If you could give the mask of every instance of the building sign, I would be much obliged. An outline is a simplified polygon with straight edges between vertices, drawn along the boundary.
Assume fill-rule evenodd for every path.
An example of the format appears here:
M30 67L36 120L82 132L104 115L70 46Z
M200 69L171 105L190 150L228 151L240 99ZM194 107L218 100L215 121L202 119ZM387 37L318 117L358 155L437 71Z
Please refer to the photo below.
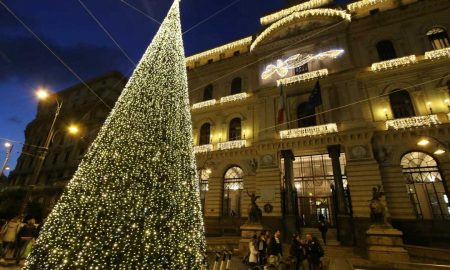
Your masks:
M278 74L279 77L285 77L288 73L290 69L300 68L306 64L313 60L320 60L330 58L334 59L338 57L344 53L344 50L340 49L332 50L316 54L296 54L292 56L285 60L278 59L275 64L269 64L265 69L261 75L261 79L265 80L271 77L275 74Z

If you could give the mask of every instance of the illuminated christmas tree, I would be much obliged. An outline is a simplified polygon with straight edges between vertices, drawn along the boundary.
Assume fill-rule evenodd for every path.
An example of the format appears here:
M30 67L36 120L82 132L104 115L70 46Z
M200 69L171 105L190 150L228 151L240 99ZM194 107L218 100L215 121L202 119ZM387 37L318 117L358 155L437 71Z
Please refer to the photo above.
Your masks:
M49 216L33 250L27 260L24 269L34 270L39 269L143 269L158 270L201 269L202 255L205 248L204 233L195 161L192 149L192 132L185 63L179 12L179 0L175 0L167 16L129 81L104 125L88 151L59 201Z

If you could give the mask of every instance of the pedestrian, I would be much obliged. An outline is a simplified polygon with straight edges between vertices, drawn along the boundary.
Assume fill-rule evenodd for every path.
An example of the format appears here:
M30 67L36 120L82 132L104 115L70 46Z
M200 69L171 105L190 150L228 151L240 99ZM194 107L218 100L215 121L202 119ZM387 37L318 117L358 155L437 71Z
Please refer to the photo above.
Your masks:
M306 259L306 252L304 244L300 237L300 235L294 234L293 236L292 243L290 249L290 254L295 260L294 265L295 263L295 270L309 270L306 268L304 268L304 262Z
M324 253L323 249L320 244L317 238L318 237L313 237L309 234L307 234L306 237L307 242L306 243L306 252L308 259L310 270L321 270L322 268L321 257L323 257Z
M13 250L16 243L16 237L20 227L21 222L19 217L14 217L6 223L3 227L1 231L2 249L0 260L0 262L5 262L6 257L7 253Z
M326 220L325 221L325 216L322 214L320 214L319 217L319 224L318 228L321 233L322 238L325 245L327 244L327 239L326 235L328 230L328 224Z
M258 257L259 265L264 265L267 253L267 245L265 235L265 233L261 232L259 236L257 244L258 250Z
M249 242L249 265L252 267L256 266L258 262L258 251L256 247L257 243L257 238L256 233Z
M17 239L18 243L15 256L16 258L16 263L19 264L20 260L28 255L27 253L30 249L31 245L33 245L37 237L38 233L36 226L36 221L33 216L28 216L30 217L25 218L26 225L21 228L17 235Z
M281 234L280 230L277 230L272 238L271 238L269 246L269 255L271 256L275 256L278 263L279 262L280 262L282 258L282 251Z

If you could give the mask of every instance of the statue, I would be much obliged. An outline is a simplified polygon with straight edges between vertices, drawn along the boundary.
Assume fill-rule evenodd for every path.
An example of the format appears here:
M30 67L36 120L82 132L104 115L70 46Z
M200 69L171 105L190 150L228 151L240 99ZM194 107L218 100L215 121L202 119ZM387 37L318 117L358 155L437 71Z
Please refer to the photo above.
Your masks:
M248 222L251 223L260 223L262 219L262 212L261 210L256 203L256 200L261 197L260 196L256 196L254 192L250 194L248 190L246 190L246 191L248 195L251 199L251 204L248 211Z
M385 194L383 193L381 185L376 186L378 187L373 187L372 190L372 198L369 202L371 220L372 224L381 225L388 225L388 224L386 220L386 209L383 203L382 204L381 197Z

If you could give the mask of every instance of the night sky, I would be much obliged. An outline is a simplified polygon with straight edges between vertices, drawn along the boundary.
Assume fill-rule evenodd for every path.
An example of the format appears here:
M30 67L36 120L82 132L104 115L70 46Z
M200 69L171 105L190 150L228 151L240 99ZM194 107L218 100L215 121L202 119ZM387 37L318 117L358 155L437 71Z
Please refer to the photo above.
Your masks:
M40 86L44 86L55 92L78 83L75 77L44 48L4 7L0 6L0 89L1 93L0 118L0 140L3 145L3 138L24 142L24 128L35 117L36 101L33 94L34 90ZM64 61L84 79L88 79L112 70L118 70L128 77L133 69L132 65L84 9L78 0L66 0L62 1L46 0L35 1L21 0L3 0L3 2L61 57ZM216 16L185 34L184 38L186 55L190 55L254 33L259 29L259 16L281 8L284 4L284 0L240 0ZM134 62L138 61L156 32L159 25L133 9L120 0L101 0L92 1L82 0L85 4L112 35ZM181 5L183 32L233 2L229 0L182 0ZM173 0L125 0L130 4L159 21L163 20ZM10 162L13 169L21 148L21 144L15 144L14 154ZM3 161L4 153L3 146L0 153Z

